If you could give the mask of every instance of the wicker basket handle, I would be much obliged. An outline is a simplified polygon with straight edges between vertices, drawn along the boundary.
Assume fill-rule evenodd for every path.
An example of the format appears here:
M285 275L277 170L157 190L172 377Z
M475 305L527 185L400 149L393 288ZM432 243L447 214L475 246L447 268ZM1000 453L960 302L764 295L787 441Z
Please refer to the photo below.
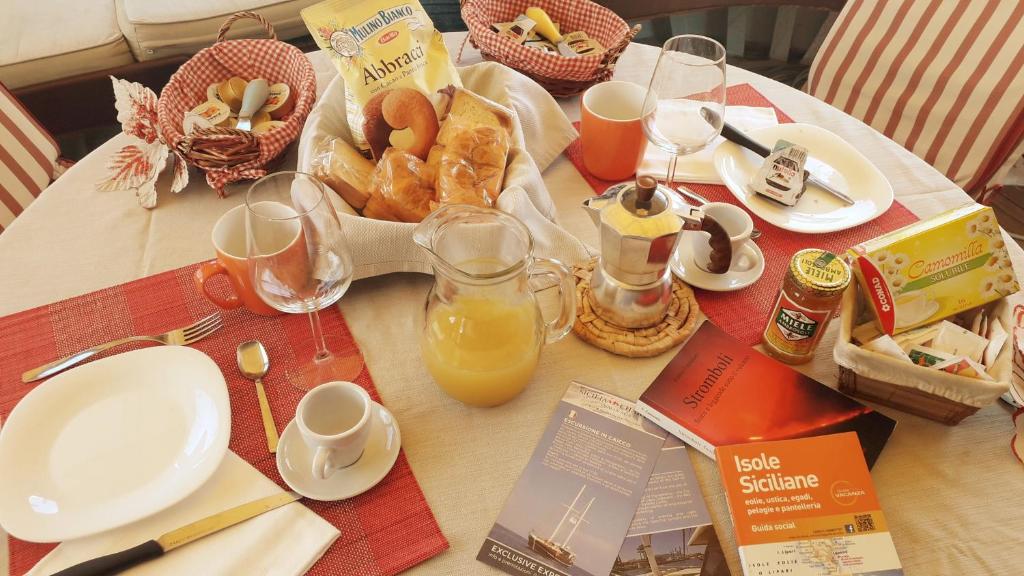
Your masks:
M602 70L609 74L614 68L619 57L640 30L642 25L636 24L631 29L620 41L618 44L607 50L602 61L597 67Z
M256 20L261 23L268 36L273 40L278 39L271 23L261 15L252 11L237 12L230 16L222 25L219 30L216 43L224 41L226 35L235 21L245 18L251 18Z

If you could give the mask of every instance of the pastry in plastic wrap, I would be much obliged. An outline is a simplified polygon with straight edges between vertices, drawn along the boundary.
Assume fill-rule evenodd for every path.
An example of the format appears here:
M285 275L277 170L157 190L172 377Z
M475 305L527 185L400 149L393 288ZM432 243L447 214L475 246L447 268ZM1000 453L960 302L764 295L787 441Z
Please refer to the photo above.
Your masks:
M449 138L440 157L437 178L438 201L442 204L461 203L487 207L494 205L500 192L510 145L508 133L502 129L486 125L474 125L461 121L457 118L450 118L446 123Z
M356 210L362 210L368 202L375 166L342 138L331 138L321 142L316 146L311 164L313 175L329 186Z
M415 156L395 148L388 148L383 154L374 171L370 197L363 210L363 215L370 218L415 223L419 222L429 214L434 197L433 183L426 178L426 164Z
M460 126L467 124L493 127L502 130L511 138L512 126L512 112L507 108L467 90L461 89L455 89L446 119L437 135L436 144L441 145L446 145Z

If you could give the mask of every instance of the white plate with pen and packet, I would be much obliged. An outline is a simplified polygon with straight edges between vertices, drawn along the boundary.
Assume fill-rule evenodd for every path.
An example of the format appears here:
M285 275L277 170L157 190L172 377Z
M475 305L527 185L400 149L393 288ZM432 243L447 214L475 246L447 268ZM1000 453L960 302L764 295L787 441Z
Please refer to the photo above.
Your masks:
M722 143L714 153L714 166L726 186L746 208L769 223L786 230L810 234L829 233L854 227L874 219L889 209L894 197L892 186L878 169L858 150L828 130L809 124L790 123L750 130L746 135L770 149L780 139L804 146L809 151L806 169L854 200L854 205L849 205L811 184L795 206L789 207L753 193L748 184L765 159L733 142Z
M137 350L97 360L55 376L33 389L17 404L0 431L0 525L16 538L33 542L55 542L87 536L134 522L174 505L205 483L216 470L227 451L230 434L230 406L224 378L216 364L202 352L183 346L163 346Z

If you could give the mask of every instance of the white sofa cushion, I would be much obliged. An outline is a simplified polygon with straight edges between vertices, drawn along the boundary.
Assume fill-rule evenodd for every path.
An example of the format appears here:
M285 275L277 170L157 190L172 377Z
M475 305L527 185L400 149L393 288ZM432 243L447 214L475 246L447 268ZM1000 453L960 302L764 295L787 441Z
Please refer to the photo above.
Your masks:
M168 2L149 0L116 0L117 19L135 57L140 61L151 60L175 55L190 54L209 46L215 41L219 28L230 15L236 12L250 10L257 12L272 22L279 39L289 39L308 33L299 13L301 9L320 0L176 0ZM242 19L233 24L229 37L263 38L265 34L260 25L252 19Z
M38 0L34 1L4 1L3 32L4 37L0 44L0 79L11 89L68 76L105 69L131 63L133 59L118 25L113 0L90 0L82 2L71 0Z

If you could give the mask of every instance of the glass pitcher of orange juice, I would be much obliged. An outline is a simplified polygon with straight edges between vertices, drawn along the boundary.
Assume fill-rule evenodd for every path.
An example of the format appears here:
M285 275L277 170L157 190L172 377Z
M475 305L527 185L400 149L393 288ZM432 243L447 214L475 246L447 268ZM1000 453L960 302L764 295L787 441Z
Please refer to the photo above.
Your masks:
M495 406L510 400L523 390L532 377L543 344L562 339L570 330L575 318L575 285L569 270L558 261L533 257L533 238L524 224L514 217L498 210L464 205L447 205L436 210L415 228L414 239L428 254L434 271L435 283L429 293L425 309L425 324L421 337L421 352L428 371L445 392L459 401L476 406ZM545 322L530 282L541 276L551 276L558 281L560 308L556 319Z

